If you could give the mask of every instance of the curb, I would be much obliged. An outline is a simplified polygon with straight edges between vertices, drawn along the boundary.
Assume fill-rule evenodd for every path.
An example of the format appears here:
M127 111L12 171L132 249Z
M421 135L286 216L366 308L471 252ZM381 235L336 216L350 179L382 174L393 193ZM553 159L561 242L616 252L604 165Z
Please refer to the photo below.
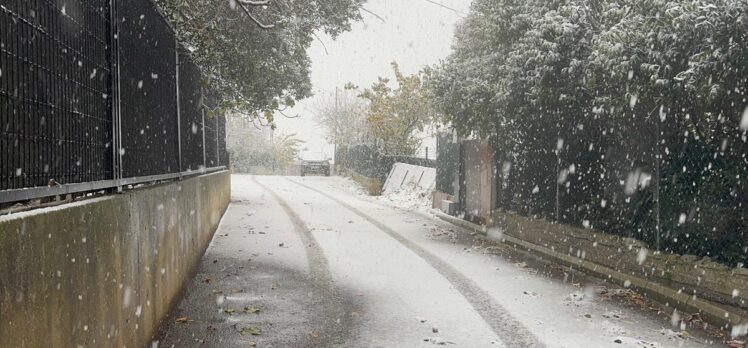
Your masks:
M521 246L529 251L559 263L627 288L633 288L648 297L664 304L668 307L676 309L684 313L699 313L706 322L726 329L741 324L748 324L747 320L738 312L723 308L695 297L684 294L655 282L640 277L622 273L605 266L601 265L573 256L560 253L544 247L533 244L504 233L500 236L493 235L485 226L478 225L437 211L435 217L467 230L481 234L492 240Z

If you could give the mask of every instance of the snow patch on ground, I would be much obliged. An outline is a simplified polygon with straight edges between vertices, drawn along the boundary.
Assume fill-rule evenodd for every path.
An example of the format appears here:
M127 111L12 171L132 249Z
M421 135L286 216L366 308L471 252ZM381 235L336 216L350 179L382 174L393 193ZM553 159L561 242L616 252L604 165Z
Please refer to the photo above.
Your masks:
M425 213L430 213L432 204L432 190L422 188L414 183L406 183L401 187L384 193L380 196L370 197L389 206L402 209L408 211L419 211ZM369 196L366 189L349 177L346 177L343 186L348 190L360 196Z
M426 212L430 211L432 200L432 191L429 189L424 189L412 183L406 183L401 187L385 193L381 196L377 197L377 199L391 206L410 211L415 210Z
M351 178L346 176L347 177L342 177L343 179L343 184L342 186L349 191L354 193L355 195L362 196L368 196L367 190L358 183Z
M430 210L435 182L436 172L435 168L419 166L403 163L395 163L384 185L382 195L378 199L388 205L410 211L416 210L426 212Z

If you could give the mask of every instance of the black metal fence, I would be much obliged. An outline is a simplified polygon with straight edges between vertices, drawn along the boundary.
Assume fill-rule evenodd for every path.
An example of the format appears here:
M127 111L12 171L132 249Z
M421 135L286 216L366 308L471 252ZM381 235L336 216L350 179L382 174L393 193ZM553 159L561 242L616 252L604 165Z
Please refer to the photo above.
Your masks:
M14 0L0 3L0 203L4 203L58 194L117 187L138 182L177 178L186 174L215 170L228 165L225 138L225 120L223 115L206 111L201 72L177 42L173 30L151 0L108 1L74 0L64 2L43 0Z
M51 178L61 182L78 182L108 179L112 177L111 141L112 137L111 100L111 56L107 49L110 45L110 20L108 8L92 6L90 1L63 8L46 1L4 1L0 9L0 190L47 185Z

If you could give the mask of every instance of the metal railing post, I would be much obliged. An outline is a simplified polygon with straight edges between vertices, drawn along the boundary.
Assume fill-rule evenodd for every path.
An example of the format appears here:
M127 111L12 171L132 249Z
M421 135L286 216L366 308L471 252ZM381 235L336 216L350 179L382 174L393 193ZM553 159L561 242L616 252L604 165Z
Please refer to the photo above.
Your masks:
M219 118L217 115L215 118L214 116L215 122L215 129L214 134L216 145L216 165L220 165L220 155L219 136L220 138L219 129Z
M123 176L122 160L121 129L121 83L120 60L119 29L118 13L117 8L118 4L118 0L111 0L110 5L110 36L111 44L108 48L110 52L110 79L112 95L110 96L112 129L112 140L111 144L112 150L112 178L116 184ZM117 185L117 190L121 192L121 186Z
M175 51L176 71L175 76L176 84L176 103L177 111L176 115L177 119L177 138L178 156L178 160L179 172L182 173L183 171L182 154L181 131L181 116L180 93L180 74L179 45L178 40L175 35Z
M205 127L205 109L204 107L201 109L202 113L202 140L203 160L203 170L207 168L206 151Z

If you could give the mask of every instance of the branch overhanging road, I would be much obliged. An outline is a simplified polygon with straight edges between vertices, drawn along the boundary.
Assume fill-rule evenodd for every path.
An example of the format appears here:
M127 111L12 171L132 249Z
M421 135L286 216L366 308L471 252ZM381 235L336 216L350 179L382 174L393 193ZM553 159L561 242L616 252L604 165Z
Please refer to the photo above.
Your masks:
M422 213L407 211L386 205L381 201L356 193L346 179L315 177L297 178L234 176L232 180L232 203L184 296L162 328L158 347L206 346L211 347L426 347L442 345L461 347L638 347L701 346L693 337L679 338L668 334L667 321L588 296L588 291L575 283L585 282L572 272L568 280L555 280L531 271L535 264L519 267L508 246L497 256L472 244L476 237L455 232L454 227Z

